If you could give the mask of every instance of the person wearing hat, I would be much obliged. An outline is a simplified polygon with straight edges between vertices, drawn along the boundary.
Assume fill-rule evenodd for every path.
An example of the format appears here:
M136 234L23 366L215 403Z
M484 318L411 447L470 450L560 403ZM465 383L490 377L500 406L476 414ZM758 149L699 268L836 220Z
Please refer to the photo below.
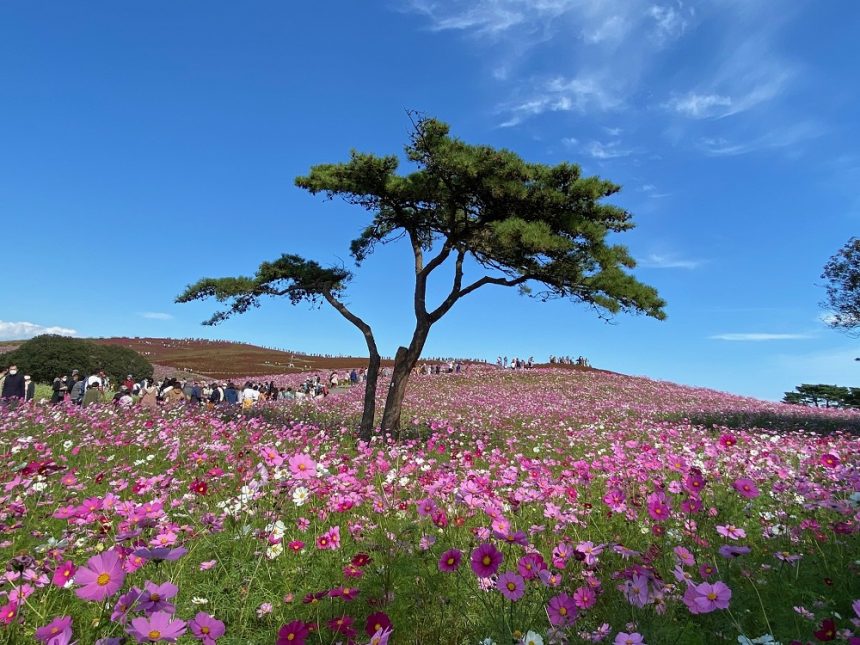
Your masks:
M35 392L35 383L28 374L24 376L25 386L25 401L29 402L34 400Z
M23 399L25 395L25 383L23 374L19 373L16 365L11 365L8 370L6 377L3 383L2 391L0 391L0 398L9 399L14 398Z

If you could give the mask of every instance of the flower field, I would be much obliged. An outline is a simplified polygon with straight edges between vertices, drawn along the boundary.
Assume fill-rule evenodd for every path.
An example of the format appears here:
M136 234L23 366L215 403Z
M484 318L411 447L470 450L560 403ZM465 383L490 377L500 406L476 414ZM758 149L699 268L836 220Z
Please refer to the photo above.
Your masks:
M809 410L612 374L543 370L515 373L476 370L469 374L414 378L407 397L407 426L399 440L381 437L357 444L350 431L363 394L356 389L318 403L263 405L251 411L176 409L153 416L140 409L29 406L0 413L0 555L6 568L0 583L0 643L103 644L143 642L289 644L377 643L594 643L671 644L860 642L860 415L849 411Z

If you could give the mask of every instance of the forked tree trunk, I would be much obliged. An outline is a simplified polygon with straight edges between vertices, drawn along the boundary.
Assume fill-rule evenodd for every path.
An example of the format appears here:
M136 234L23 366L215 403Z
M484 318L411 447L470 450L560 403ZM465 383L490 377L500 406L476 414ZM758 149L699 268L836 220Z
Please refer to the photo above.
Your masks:
M362 417L359 430L359 438L367 441L371 438L374 427L377 385L381 359L379 353L371 350L369 358L369 363L366 375L366 382Z
M382 419L381 428L385 431L396 432L400 429L402 406L409 377L420 356L430 329L430 323L418 324L412 338L409 348L400 347L397 351L391 380Z

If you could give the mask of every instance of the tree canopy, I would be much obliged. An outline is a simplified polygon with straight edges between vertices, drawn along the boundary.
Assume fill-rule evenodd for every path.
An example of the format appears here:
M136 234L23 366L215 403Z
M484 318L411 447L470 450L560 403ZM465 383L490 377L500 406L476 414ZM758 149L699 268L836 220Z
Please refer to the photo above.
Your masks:
M825 286L827 294L826 300L822 303L823 307L831 312L827 320L828 324L835 329L856 333L860 327L860 238L851 238L838 252L831 257L825 266L821 277L826 280Z
M796 387L794 391L786 392L782 402L786 403L814 407L834 408L860 407L860 388L820 384L803 384Z
M55 335L41 335L27 341L11 352L0 354L0 361L5 365L16 364L22 372L29 374L36 381L49 383L56 377L69 374L72 369L78 369L82 376L95 373L102 369L113 381L119 383L130 373L137 379L153 377L153 366L142 356L133 350L113 345L102 345L86 340Z
M664 301L654 288L640 282L628 271L636 266L626 247L610 242L609 235L633 229L631 213L604 200L621 190L618 185L598 177L584 177L579 166L571 163L552 165L527 162L511 151L466 143L449 135L449 126L432 118L418 117L404 155L415 170L406 174L397 173L401 163L396 156L381 156L353 151L346 162L312 166L309 173L294 180L298 187L361 207L372 217L349 248L357 267L379 246L405 238L413 250L415 283L413 295L415 326L410 344L398 350L382 426L392 430L399 424L400 408L409 372L420 356L430 328L463 297L487 285L520 286L523 292L541 299L566 298L592 307L599 315L610 316L621 312L640 313L659 319L665 318ZM294 302L324 299L364 333L372 361L376 349L371 328L348 310L340 298L353 274L341 266L325 267L296 255L284 255L272 262L263 262L253 277L206 278L189 287L177 299L178 303L211 297L227 305L206 322L213 325L259 304L264 296L287 296ZM448 261L453 261L453 280L444 300L428 307L426 296L429 275Z

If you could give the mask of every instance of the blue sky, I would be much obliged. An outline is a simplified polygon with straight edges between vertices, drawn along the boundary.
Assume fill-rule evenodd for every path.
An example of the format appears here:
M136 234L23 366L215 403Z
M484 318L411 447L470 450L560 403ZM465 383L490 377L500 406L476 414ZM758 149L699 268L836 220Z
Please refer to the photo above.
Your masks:
M348 244L368 219L362 210L310 196L292 185L314 163L344 160L350 148L383 154L401 152L410 126L404 110L418 109L450 123L454 134L466 141L507 147L536 163L574 162L625 187L615 201L632 212L638 228L618 238L640 262L634 273L668 300L666 322L625 315L606 325L585 308L565 302L539 303L502 288L487 287L459 303L432 331L424 354L484 357L584 355L597 367L773 399L803 381L858 385L857 341L830 330L819 320L823 263L856 232L860 214L860 84L858 80L860 5L853 2L714 0L705 2L566 0L407 0L314 3L191 1L181 2L6 2L0 8L0 204L6 266L0 290L0 338L25 337L49 327L84 336L120 335L225 338L314 352L362 353L362 336L333 310L275 302L214 328L200 326L215 304L173 305L174 296L200 277L253 273L259 262L293 251L326 263L348 261ZM374 327L382 353L390 354L410 336L409 249L396 244L382 249L359 269L347 299ZM448 289L441 275L433 293Z

